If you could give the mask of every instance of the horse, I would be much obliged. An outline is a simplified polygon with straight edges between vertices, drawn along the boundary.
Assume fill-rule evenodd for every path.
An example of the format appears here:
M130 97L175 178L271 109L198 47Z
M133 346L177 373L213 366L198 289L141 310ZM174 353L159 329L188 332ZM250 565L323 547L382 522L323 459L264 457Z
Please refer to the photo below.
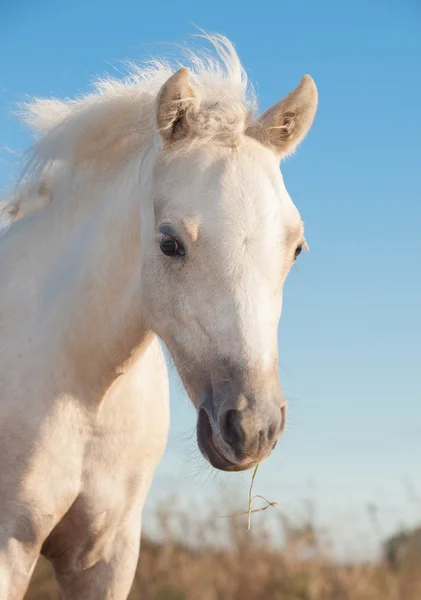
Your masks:
M88 94L72 100L34 99L22 108L22 118L37 136L8 211L8 227L0 237L0 597L9 600L22 599L39 555L51 561L63 599L70 600L125 600L129 594L138 560L143 508L155 470L165 448L169 424L169 389L165 347L197 412L197 444L204 457L214 468L228 472L250 469L268 457L286 427L286 403L279 381L277 335L285 278L306 244L302 219L284 185L279 161L294 151L310 129L317 109L317 89L311 77L305 74L296 89L258 116L256 99L233 44L221 35L209 36L211 52L189 53L189 60L174 67L161 60L131 70L129 76L98 80Z

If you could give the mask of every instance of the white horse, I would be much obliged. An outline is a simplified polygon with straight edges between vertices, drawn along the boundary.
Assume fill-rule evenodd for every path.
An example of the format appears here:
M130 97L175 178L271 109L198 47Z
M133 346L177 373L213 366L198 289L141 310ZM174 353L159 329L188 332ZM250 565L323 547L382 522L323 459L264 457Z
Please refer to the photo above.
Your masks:
M97 84L93 93L75 101L37 100L26 108L26 121L42 135L36 145L9 217L18 216L0 240L0 598L6 600L21 600L40 552L52 562L64 599L123 600L128 596L138 558L142 510L152 477L166 443L169 420L167 371L158 336L166 345L198 414L197 439L202 454L215 468L234 471L250 468L268 456L285 427L286 404L280 388L277 364L277 328L281 310L283 284L291 266L305 244L302 221L285 188L278 161L293 150L309 130L316 111L317 91L313 80L305 75L296 89L257 119L244 72L233 47L225 38L213 37L218 59L192 57L192 66L174 72L161 62L133 74L125 81L106 80Z

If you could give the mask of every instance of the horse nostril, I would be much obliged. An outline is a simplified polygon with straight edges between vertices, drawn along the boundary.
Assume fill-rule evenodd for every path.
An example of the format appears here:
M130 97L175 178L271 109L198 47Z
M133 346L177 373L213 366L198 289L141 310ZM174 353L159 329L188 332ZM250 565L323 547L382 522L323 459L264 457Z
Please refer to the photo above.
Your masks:
M224 439L230 446L239 446L243 443L245 438L245 434L243 429L241 425L241 415L240 411L232 409L227 411L223 417L220 424L221 432Z
M260 430L259 432L258 439L258 447L259 451L261 451L265 444L266 440L266 435L264 430Z

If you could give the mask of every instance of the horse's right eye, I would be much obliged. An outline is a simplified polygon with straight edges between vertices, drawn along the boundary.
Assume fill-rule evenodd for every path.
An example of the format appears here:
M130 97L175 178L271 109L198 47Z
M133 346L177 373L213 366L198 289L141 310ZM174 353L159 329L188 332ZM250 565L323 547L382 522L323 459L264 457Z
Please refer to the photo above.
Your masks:
M303 248L303 245L299 245L296 249L294 255L294 260L296 260L301 253Z
M184 256L185 253L184 248L180 242L173 238L166 235L160 242L160 248L163 253L167 256L171 257L178 256Z

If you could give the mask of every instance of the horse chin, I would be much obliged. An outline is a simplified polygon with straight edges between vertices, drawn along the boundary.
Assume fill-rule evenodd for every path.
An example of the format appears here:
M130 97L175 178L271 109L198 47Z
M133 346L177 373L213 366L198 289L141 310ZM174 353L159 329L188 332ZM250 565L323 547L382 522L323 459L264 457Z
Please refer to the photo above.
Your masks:
M224 471L243 471L251 468L255 465L248 463L235 463L228 459L218 447L216 442L208 415L204 409L200 409L199 414L197 428L197 438L199 449L206 460L216 469Z

